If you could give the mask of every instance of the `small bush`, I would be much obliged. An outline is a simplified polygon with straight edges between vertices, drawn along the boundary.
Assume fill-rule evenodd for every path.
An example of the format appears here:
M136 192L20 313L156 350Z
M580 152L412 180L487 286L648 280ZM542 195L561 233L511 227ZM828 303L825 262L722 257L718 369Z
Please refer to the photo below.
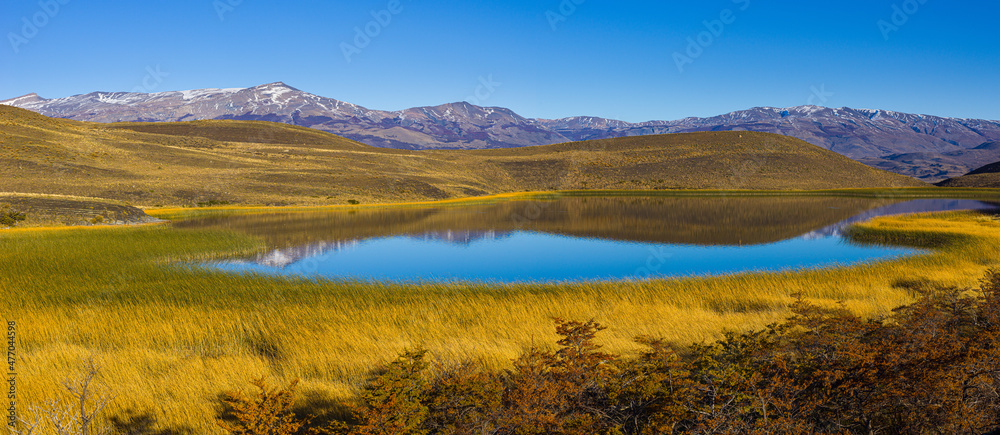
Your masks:
M26 220L27 216L23 213L16 210L12 210L8 204L4 206L0 207L0 226L13 227L18 222Z
M114 399L98 381L100 368L90 357L84 363L82 377L77 380L68 380L62 383L67 397L53 399L41 406L28 407L28 412L13 416L17 424L6 428L10 435L52 434L63 435L112 435L111 428L99 423L98 417L102 415L105 409Z
M287 388L272 387L262 378L253 380L252 384L259 389L258 393L252 396L248 396L240 391L230 392L222 399L230 411L230 418L220 418L218 424L224 430L233 435L289 435L298 433L308 421L299 419L293 414L292 409L299 379L293 380Z
M385 368L383 373L374 379L365 391L361 398L363 406L354 411L360 424L351 430L351 435L383 435L402 434L421 435L429 432L423 427L428 416L428 408L421 400L425 395L428 382L425 372L428 366L424 359L426 351L419 350L406 352Z
M200 207L206 207L219 206L230 205L230 201L220 200L211 200L203 202L199 202L196 204Z
M845 309L815 306L799 300L790 307L794 316L763 329L740 334L731 332L715 343L690 345L679 357L664 340L639 336L635 341L646 348L636 357L627 358L602 352L594 337L605 327L597 323L557 320L558 349L529 348L508 370L492 371L469 361L446 370L425 364L426 352L408 352L382 370L363 392L350 435L427 434L577 435L606 434L623 435L737 433L823 434L922 433L976 434L1000 432L1000 270L989 272L979 289L940 287L920 282L910 283L917 301L881 318L863 319Z

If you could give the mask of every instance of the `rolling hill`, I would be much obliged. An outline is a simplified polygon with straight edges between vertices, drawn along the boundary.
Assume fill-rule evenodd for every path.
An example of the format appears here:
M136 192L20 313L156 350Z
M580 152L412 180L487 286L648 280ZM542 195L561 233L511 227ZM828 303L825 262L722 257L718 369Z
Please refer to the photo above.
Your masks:
M0 169L5 175L4 191L110 199L143 206L213 204L221 203L275 205L300 204L318 205L341 204L353 199L364 203L463 197L509 192L590 189L808 189L921 186L923 182L865 166L840 155L789 137L766 133L716 132L631 137L508 149L474 150L404 150L379 148L304 127L257 121L200 121L176 123L92 123L50 118L22 109L0 105Z
M876 159L859 159L862 163L895 173L905 173L915 178L927 180L936 180L957 177L967 173L973 168L977 168L988 163L1000 160L1000 140L985 143L973 148L957 150L939 153L931 152L920 152L889 155Z
M978 156L962 154L986 142L1000 140L1000 121L951 118L878 110L805 106L787 108L757 107L712 117L633 123L605 118L581 116L559 119L531 119L501 107L482 107L462 102L392 111L374 110L346 102L305 92L280 82L248 88L208 89L152 93L96 92L62 98L48 99L32 94L0 102L55 117L94 122L142 121L147 122L169 122L199 120L249 120L278 122L318 129L374 146L403 149L475 149L519 147L621 137L707 131L756 131L792 136L874 166L932 182L965 173L983 163L1000 159L998 150L971 151Z
M973 187L1000 188L1000 162L996 162L981 167L962 176L949 179L937 184L940 186L947 187Z

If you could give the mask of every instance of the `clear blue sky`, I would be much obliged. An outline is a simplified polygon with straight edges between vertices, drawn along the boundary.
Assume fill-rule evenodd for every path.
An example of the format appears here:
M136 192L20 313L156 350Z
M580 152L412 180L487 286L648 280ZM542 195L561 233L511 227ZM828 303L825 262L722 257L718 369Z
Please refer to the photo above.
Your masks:
M659 1L559 0L490 2L402 0L386 26L374 22L370 12L389 9L390 0L329 1L185 0L110 1L106 0L4 0L0 17L0 100L36 91L47 99L94 91L116 91L143 88L153 91L254 86L279 80L309 92L378 109L391 110L465 100L475 95L482 77L500 85L479 88L482 105L508 107L525 116L548 118L589 115L637 121L714 115L755 106L795 106L810 103L834 107L878 108L946 116L1000 119L1000 33L997 29L1000 1L890 0L845 0L834 2L740 0ZM354 44L355 27L378 33L347 62L343 44ZM703 40L680 72L674 53L688 56L688 38L699 39ZM708 30L704 23L722 18L729 22ZM158 67L166 76L146 77Z

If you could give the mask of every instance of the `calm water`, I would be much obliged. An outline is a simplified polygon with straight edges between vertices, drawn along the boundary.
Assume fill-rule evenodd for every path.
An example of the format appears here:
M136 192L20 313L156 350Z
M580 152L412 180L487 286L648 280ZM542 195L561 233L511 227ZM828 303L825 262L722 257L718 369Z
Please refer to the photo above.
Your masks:
M932 200L900 201L847 198L565 198L549 201L524 201L472 207L309 213L285 213L205 219L176 224L186 228L223 228L244 232L264 239L273 249L254 257L211 263L208 267L237 272L369 280L531 282L615 280L665 276L687 276L824 267L890 259L920 253L908 248L858 245L845 240L840 231L849 224L883 215L949 210L994 209L996 205L966 200Z

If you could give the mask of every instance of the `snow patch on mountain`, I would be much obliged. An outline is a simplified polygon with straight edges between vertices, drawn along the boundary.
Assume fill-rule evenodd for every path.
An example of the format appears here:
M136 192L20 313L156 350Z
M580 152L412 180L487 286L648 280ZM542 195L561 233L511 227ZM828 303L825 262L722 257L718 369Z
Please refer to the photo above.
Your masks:
M17 106L21 104L35 103L39 101L45 101L35 93L31 93L26 95L7 100L1 101L0 100L0 104L12 106Z
M183 100L187 101L196 100L200 98L222 94L232 94L243 90L246 88L227 88L225 89L212 88L208 89L190 90L183 91L179 91ZM164 94L173 94L173 92L165 92Z

